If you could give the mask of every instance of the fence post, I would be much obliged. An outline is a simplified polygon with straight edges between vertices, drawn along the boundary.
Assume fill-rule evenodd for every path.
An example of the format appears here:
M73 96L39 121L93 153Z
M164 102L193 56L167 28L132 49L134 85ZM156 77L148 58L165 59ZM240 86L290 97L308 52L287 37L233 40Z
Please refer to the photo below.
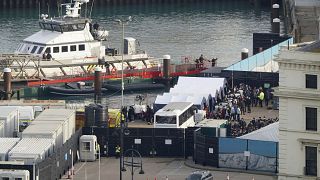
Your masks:
M246 156L246 170L248 170L248 156ZM246 144L247 144L246 150L249 151L248 148L248 144L249 140L246 140Z

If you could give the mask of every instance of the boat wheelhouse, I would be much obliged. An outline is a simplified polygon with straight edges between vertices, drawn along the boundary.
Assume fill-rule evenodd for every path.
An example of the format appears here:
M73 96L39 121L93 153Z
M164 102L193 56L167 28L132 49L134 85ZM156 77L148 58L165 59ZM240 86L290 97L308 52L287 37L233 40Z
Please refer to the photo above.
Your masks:
M97 29L93 29L90 18L81 17L80 11L81 11L81 3L86 3L89 1L75 0L71 3L62 4L62 9L64 6L66 10L66 14L60 17L47 19L48 15L42 14L39 21L40 31L26 38L17 48L16 53L30 54L43 57L44 52L51 55L52 59L63 60L69 60L83 58L103 58L105 55L105 46L103 46L101 40L105 40L108 35L108 31ZM51 58L43 58L47 60L51 60Z

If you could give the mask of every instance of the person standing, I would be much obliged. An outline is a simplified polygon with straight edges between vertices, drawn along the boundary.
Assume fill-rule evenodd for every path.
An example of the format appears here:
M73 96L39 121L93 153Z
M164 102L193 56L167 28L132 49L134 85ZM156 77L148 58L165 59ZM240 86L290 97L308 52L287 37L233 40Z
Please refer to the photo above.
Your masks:
M152 110L149 105L147 105L146 114L146 119L149 125L152 123L152 121L151 123L153 113Z
M120 156L120 147L121 146L117 145L115 150L116 158L119 158Z
M263 107L264 93L261 87L259 90L259 93L258 98L260 107Z

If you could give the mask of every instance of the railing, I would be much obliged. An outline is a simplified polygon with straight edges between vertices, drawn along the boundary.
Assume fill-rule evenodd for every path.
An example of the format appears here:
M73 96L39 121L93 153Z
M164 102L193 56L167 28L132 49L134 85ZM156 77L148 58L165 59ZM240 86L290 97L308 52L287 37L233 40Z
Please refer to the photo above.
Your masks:
M223 70L236 71L256 71L256 68L259 67L264 66L271 61L274 57L274 56L278 55L281 47L284 46L288 46L292 44L293 44L293 38L291 38L278 44L266 50L255 55L245 59L233 64L225 69Z

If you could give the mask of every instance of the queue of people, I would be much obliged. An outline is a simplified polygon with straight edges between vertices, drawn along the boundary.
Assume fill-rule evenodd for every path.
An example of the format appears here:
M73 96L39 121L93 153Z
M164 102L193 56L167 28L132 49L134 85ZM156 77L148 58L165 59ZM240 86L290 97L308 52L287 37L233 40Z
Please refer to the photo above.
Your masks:
M230 133L229 135L233 137L238 137L254 131L271 124L275 122L277 122L280 120L276 117L277 118L270 118L262 117L264 118L258 117L260 118L254 118L247 124L245 120L243 118L239 120L229 120L227 124L227 128Z
M153 123L153 118L154 112L152 108L148 105L147 104L146 109L145 109L140 106L129 106L128 108L126 107L122 109L122 113L123 113L125 118L127 122L134 122L136 120L141 120L146 121L149 125Z
M234 87L233 90L229 90L223 100L216 105L212 111L206 111L206 118L221 119L236 120L240 120L241 116L247 113L251 113L252 107L256 107L259 105L261 107L269 105L269 101L273 98L270 87L264 90L262 87L258 88L243 84Z

